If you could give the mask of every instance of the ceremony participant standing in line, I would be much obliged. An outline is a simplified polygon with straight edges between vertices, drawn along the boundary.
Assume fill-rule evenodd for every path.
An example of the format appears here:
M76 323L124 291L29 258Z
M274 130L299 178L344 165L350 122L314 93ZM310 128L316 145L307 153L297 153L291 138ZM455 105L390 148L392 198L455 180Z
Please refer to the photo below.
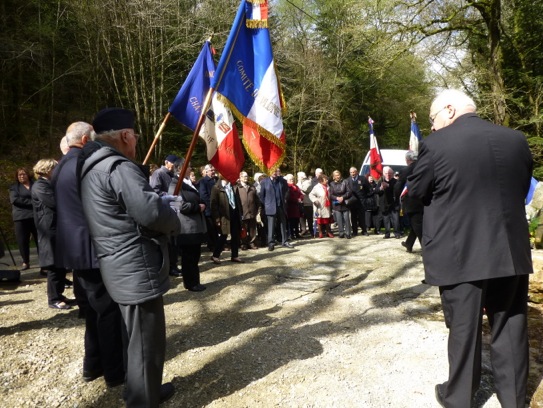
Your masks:
M374 234L380 234L381 222L381 218L379 206L379 197L378 192L379 186L370 174L367 175L368 187L368 191L366 197L364 198L365 220L366 226L368 230L373 226L374 230Z
M246 233L241 242L241 248L245 250L249 248L254 249L259 248L256 244L257 236L257 217L260 204L255 186L248 183L248 176L247 172L243 171L240 173L239 182L235 188L240 198L241 205L242 227L245 228Z
M422 230L424 206L420 200L410 196L402 191L407 185L407 191L408 189L407 178L412 174L415 168L417 159L417 154L412 151L408 151L405 156L407 167L400 172L400 176L395 186L395 193L397 201L400 202L404 213L408 218L411 228L408 236L405 241L401 241L401 245L405 247L407 252L411 253L416 239L418 238L422 248Z
M301 230L301 235L304 236L308 235L314 238L313 219L313 206L311 201L309 197L311 183L311 179L306 176L305 172L297 172L298 181L297 185L302 192L303 196L303 216L300 220Z
M347 203L348 200L357 200L357 198L352 196L352 192L350 184L348 181L343 179L339 170L335 170L332 174L333 180L329 185L330 199L335 220L338 226L339 238L344 238L351 239L352 235L351 227L350 212Z
M163 165L152 173L150 177L150 183L149 183L156 193L160 196L167 195L173 175L174 163L178 160L177 156L171 154L166 157ZM178 259L178 255L176 239L175 237L171 237L168 249L170 265L170 270L169 272L170 276L179 277L182 276L177 267Z
M217 229L220 233L218 240L211 259L216 264L221 264L220 256L225 246L228 235L231 235L231 262L243 263L239 256L241 221L241 204L238 192L230 183L219 175L219 179L212 188L211 195L211 212Z
M178 157L172 154L171 154L166 157L163 165L152 173L150 179L150 184L154 191L161 196L167 194L170 186L171 180L174 175L173 171L174 169L174 164L178 159Z
M293 248L293 245L288 242L286 207L286 200L288 192L288 186L286 180L280 175L280 170L276 170L271 173L269 177L262 179L260 183L261 190L259 196L260 200L263 205L265 214L267 218L267 242L269 251L273 251L275 247L274 231L276 219L279 221L282 247Z
M352 236L357 236L359 227L363 236L368 236L368 226L366 223L366 217L364 203L365 198L368 196L370 187L366 178L359 175L358 171L354 166L349 169L350 177L346 180L349 182L352 193L352 198L349 200L348 205L350 212L352 231Z
M423 257L426 283L439 286L445 322L449 330L448 350L449 364L449 376L447 381L435 387L436 398L441 405L448 408L463 408L472 406L472 397L479 387L481 374L482 316L485 310L491 330L490 348L494 387L502 407L525 407L529 357L528 352L527 317L528 274L532 272L531 254L525 210L525 198L529 190L533 161L525 136L520 132L492 124L477 117L475 102L465 94L456 90L445 90L431 104L430 118L434 132L421 143L417 166L408 180L410 196L421 199L426 206L423 221Z
M30 174L26 168L22 167L17 169L16 174L16 182L9 187L10 202L12 206L12 213L15 229L15 234L19 251L23 262L21 270L29 269L30 249L30 238L31 234L38 249L38 237L36 227L34 221L31 191L33 183L30 178Z
M168 383L161 386L166 346L166 335L163 296L170 288L169 275L168 236L180 234L180 223L176 213L165 199L159 197L149 184L147 177L140 167L134 162L138 137L134 130L134 113L120 108L107 108L96 114L93 123L96 142L85 144L80 159L81 198L84 212L98 258L104 283L113 300L119 304L128 335L128 342L126 368L125 399L127 407L156 407L174 394L173 384Z
M300 239L300 219L303 214L303 194L299 187L294 182L294 176L291 174L286 174L285 180L287 181L288 189L286 208L289 234L290 239Z
M57 243L55 251L55 262L57 267L73 270L74 282L74 292L81 314L85 319L83 371L83 380L89 382L103 376L108 387L114 387L123 384L125 375L123 359L122 318L119 307L112 299L105 286L101 275L95 251L91 241L89 229L85 218L79 193L79 182L76 171L78 159L85 144L91 141L93 129L90 124L83 122L75 122L68 127L65 135L69 150L54 171L52 179L57 205Z
M335 238L331 230L332 217L330 195L327 176L321 173L318 177L318 184L316 184L310 193L309 197L313 204L319 238L323 238L325 232L329 238Z
M56 223L56 203L54 191L50 181L53 170L58 164L56 160L52 159L40 159L33 168L34 173L37 178L34 184L31 192L35 223L38 233L38 242L40 249L38 256L39 260L39 264L42 270L47 271L47 286L48 304L50 308L57 309L71 309L70 302L63 294L65 289L66 269L55 267Z
M213 165L207 164L204 168L204 176L200 179L198 188L199 190L200 197L206 206L204 214L205 214L207 226L207 247L209 251L213 252L216 246L218 238L218 231L217 229L211 213L211 191L217 179Z
M199 263L201 256L201 246L206 240L206 224L204 212L206 207L199 195L197 188L193 184L190 175L193 174L190 164L187 168L179 193L180 201L178 215L180 221L181 229L180 234L176 237L176 241L181 253L181 260L182 268L181 273L185 289L195 292L200 292L206 289L206 286L202 285L200 281L200 274ZM174 175L171 182L169 191L170 195L174 192L185 160L182 158L175 162Z
M398 240L401 236L399 218L399 203L397 203L395 194L394 193L394 186L397 181L394 177L394 172L392 168L386 165L383 169L383 180L379 183L378 192L380 209L382 214L385 230L384 239L390 238L391 228L394 235Z

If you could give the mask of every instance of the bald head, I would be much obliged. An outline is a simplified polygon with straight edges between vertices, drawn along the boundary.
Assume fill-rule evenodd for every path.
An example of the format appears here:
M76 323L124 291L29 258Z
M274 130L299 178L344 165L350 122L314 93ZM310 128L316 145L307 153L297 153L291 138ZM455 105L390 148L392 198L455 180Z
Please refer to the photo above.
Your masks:
M467 113L471 113L476 112L476 105L472 98L471 98L463 92L455 89L447 89L439 94L432 103L430 111L430 122L431 120L433 130L438 130L452 124L458 117Z

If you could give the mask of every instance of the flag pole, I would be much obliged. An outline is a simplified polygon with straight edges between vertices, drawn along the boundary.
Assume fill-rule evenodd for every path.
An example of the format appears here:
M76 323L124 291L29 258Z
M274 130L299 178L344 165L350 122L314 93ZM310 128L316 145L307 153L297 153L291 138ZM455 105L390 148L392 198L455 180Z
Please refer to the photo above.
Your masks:
M171 114L168 112L165 117L160 127L159 128L155 137L144 160L142 164L146 165L151 155L155 148L162 133Z
M200 131L206 117L207 112L211 103L211 96L215 89L211 87L208 92L204 101L203 107L196 127L194 131L192 139L187 152L185 158L181 171L180 171L178 179L173 195L178 195L182 185L184 176L189 164L195 147L197 142Z

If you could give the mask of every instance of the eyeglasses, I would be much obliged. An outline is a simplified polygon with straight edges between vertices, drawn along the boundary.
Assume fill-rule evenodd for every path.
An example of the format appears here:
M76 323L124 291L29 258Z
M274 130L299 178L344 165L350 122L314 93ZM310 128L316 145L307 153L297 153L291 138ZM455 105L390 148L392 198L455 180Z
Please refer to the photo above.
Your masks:
M429 119L430 123L433 127L434 124L434 121L438 114L442 111L448 108L446 107L443 108L438 111L433 115L429 115Z

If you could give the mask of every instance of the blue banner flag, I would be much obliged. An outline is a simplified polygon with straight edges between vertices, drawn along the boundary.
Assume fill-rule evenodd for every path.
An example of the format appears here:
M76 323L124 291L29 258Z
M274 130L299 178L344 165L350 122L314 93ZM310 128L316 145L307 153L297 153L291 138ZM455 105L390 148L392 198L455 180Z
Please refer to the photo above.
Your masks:
M197 125L203 106L205 98L210 88L211 81L215 72L215 63L212 56L211 45L209 41L206 41L197 59L168 111L180 122L190 129L194 131Z

